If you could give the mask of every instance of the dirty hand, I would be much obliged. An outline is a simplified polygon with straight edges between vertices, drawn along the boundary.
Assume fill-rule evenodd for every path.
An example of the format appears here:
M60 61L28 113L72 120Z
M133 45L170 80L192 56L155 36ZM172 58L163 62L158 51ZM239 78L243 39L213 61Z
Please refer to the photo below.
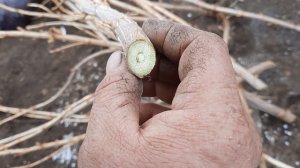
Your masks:
M151 75L151 80L141 81L131 74L126 68L126 64L120 53L113 53L108 62L106 76L97 89L85 139L81 147L79 157L79 166L91 168L96 167L201 167L212 168L216 167L229 168L239 167L248 168L255 168L259 163L261 152L261 144L257 133L249 117L244 111L239 97L233 69L230 60L226 44L217 35L188 27L164 21L151 20L144 23L143 29L154 45L158 54L157 66ZM154 104L141 104L141 95L146 96L156 96L166 102L171 103L171 110Z

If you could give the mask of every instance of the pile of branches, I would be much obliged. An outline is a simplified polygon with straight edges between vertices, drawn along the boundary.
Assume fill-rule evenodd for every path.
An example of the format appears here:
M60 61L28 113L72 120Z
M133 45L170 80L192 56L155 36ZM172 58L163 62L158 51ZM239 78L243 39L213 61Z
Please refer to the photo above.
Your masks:
M36 12L12 8L0 3L0 8L11 12L43 19L40 23L27 26L14 31L0 31L0 38L15 37L25 37L37 39L44 39L51 43L58 41L68 42L68 44L59 47L49 52L58 52L82 45L92 45L99 46L99 51L87 56L72 68L71 72L65 83L53 96L42 102L27 108L23 108L9 107L0 105L0 111L10 115L0 121L0 126L18 118L23 117L46 121L40 125L2 139L0 139L0 156L16 155L20 156L37 151L44 150L52 148L57 150L42 158L29 164L20 167L34 167L44 162L71 145L79 143L84 139L85 134L79 135L66 140L58 140L23 148L15 148L15 146L36 136L44 133L46 137L45 131L60 122L69 122L86 124L89 119L88 113L79 113L85 108L91 105L93 101L93 92L85 96L67 107L60 113L40 110L49 105L59 98L69 85L80 67L92 59L111 53L124 47L120 42L113 31L111 25L104 21L98 16L87 10L89 8L84 5L93 0L45 0L42 4L33 3L27 4L32 8L36 8ZM180 2L165 3L160 1L140 0L131 0L127 1L115 0L100 1L96 4L126 12L128 19L138 22L142 22L150 18L154 18L176 22L184 25L191 26L191 24L174 13L179 12L195 12L216 17L222 21L223 40L228 43L230 40L230 17L242 17L246 19L255 19L275 26L279 26L300 32L300 26L292 23L287 22L267 16L220 6L199 0L184 0ZM264 100L256 93L247 91L240 85L240 96L243 101L244 109L250 113L252 109L263 111L288 123L295 122L296 116L290 111L279 107ZM268 85L258 77L263 72L268 69L276 67L274 63L267 60L247 69L239 64L232 57L232 62L236 75L237 80L241 85L244 81L257 90L267 89ZM280 167L291 167L263 153L261 168L264 167L266 162L273 164ZM81 34L68 34L65 27L72 27L78 29Z

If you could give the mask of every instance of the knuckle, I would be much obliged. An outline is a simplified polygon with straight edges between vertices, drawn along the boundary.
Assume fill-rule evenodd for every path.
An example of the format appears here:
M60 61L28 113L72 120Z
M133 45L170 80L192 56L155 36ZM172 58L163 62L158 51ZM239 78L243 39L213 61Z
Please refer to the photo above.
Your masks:
M208 32L210 33L208 33L211 39L211 41L217 45L223 46L227 46L227 45L223 39L218 35L214 33Z
M226 43L219 35L212 33L210 33L210 43L212 47L210 51L211 52L216 56L224 56L224 55L228 56L229 54L229 52L228 47Z
M228 53L228 49L227 45L223 39L218 35L214 33L202 31L202 35L197 37L193 42L193 47L199 48L204 52L210 56L219 55L223 55Z
M204 43L205 45L209 51L210 52L216 51L220 51L224 52L224 50L228 51L228 49L227 45L223 39L218 35L214 33L209 32L205 32L206 34L206 36L203 36L207 38L200 37L196 40L202 39L201 40L203 45ZM201 42L197 42L201 44Z
M170 29L166 37L166 39L168 39L167 43L168 42L171 45L175 45L184 41L186 41L186 39L188 39L191 35L191 34L188 27L178 24L174 24Z
M227 46L227 45L218 35L211 33L198 30L201 33L195 39L190 42L183 52L180 62L179 66L180 70L181 70L179 75L182 80L191 70L196 69L203 73L207 68L210 65L212 65L217 62L222 62L226 60L229 60L229 52Z
M169 50L165 51L166 53L164 54L175 55L181 55L194 39L201 35L201 31L197 29L186 26L179 24L174 24L169 30L166 36L163 44L163 48L168 48ZM174 51L177 51L177 53L174 53Z

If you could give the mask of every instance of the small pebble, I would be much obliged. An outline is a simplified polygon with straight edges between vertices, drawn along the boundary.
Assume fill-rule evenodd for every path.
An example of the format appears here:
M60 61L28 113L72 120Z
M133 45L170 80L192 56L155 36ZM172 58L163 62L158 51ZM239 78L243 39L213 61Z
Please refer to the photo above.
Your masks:
M290 142L289 141L285 141L284 143L286 146L290 146Z
M286 129L290 128L289 127L288 124L283 124L283 128Z
M285 130L284 133L289 136L292 136L293 134L293 132L291 131Z
M98 67L98 63L96 62L94 62L93 65L94 67Z
M269 132L268 131L264 131L264 135L267 140L272 144L276 143L275 142L275 139L273 135Z

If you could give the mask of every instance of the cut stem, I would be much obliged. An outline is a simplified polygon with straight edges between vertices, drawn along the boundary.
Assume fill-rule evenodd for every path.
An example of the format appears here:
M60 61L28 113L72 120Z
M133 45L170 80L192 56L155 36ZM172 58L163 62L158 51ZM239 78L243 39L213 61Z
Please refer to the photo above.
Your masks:
M89 15L96 16L99 20L108 25L115 34L117 38L121 43L126 56L129 70L135 75L140 78L142 78L150 74L155 65L156 61L156 57L155 50L152 44L146 35L143 31L137 24L137 23L130 18L116 10L111 8L103 2L94 1L90 0L73 0L79 8L85 13ZM137 59L142 55L144 57L143 61Z

